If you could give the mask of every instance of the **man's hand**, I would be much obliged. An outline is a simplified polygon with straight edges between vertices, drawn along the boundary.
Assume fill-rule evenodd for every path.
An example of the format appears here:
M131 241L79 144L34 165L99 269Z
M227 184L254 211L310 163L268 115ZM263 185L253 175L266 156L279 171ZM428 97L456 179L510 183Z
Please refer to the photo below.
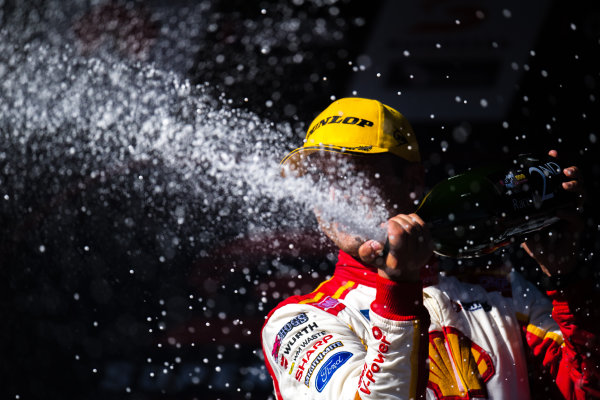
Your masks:
M379 275L387 279L395 281L419 281L421 267L427 263L433 254L433 244L429 231L420 217L415 213L407 215L399 214L388 221L389 252L384 260L382 256L383 244L370 239L359 247L359 257L365 264L376 265L379 269Z
M575 211L561 210L557 215L561 221L535 234L521 245L525 251L538 262L544 273L549 276L568 273L575 267L577 260L576 254L579 248L579 240L584 227L584 221L580 213ZM562 171L570 180L562 183L563 189L580 195L581 203L577 206L582 208L583 198L585 193L579 170L576 166L571 166ZM557 157L557 153L554 149L549 152L550 157Z

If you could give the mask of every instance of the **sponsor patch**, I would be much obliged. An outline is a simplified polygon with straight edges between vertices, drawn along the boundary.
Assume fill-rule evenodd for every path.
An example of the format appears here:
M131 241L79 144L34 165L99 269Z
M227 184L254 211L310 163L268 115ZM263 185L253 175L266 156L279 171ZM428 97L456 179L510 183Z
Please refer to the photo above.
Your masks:
M340 302L336 299L329 296L327 296L319 302L312 305L318 308L328 312L334 315L336 315L345 308L345 305Z
M435 399L457 399L488 398L486 384L496 372L491 356L482 348L473 342L459 330L451 327L444 327L442 331L429 331L429 369L430 369L428 386L435 394Z
M302 336L311 332L318 327L317 323L313 322L305 326L299 330L292 336L291 336L287 342L281 343L278 350L284 349L282 354L289 355L293 346Z
M322 126L330 124L340 124L355 125L361 127L371 127L375 124L371 121L364 119L358 117L350 116L343 118L339 115L335 115L324 118L311 127L307 135L307 139L318 129Z
M326 335L326 332L322 331L314 334L311 336L307 338L302 342L300 343L298 348L295 353L292 360L293 361L295 362L298 358L301 352L308 346L315 342L318 338ZM285 350L284 349L284 353L287 354Z
M401 129L395 128L393 132L392 131L392 135L394 138L398 143L398 145L404 145L408 143L408 141L404 135L404 134Z
M322 300L316 304L316 306L326 311L332 308L333 308L339 304L339 301L329 296L327 296Z
M281 328L276 337L274 343L272 351L272 355L276 361L278 361L279 355L279 350L281 346L281 342L286 336L293 328L308 322L308 318L305 313L301 313L289 321Z
M320 369L315 379L315 387L318 392L322 392L324 388L327 384L335 372L347 361L352 357L352 353L345 351L336 354L326 361Z
M492 308L488 303L475 301L476 302L463 302L462 304L464 309L468 311L475 311L481 309L482 309L486 312L490 312Z
M326 335L323 339L316 342L312 348L308 350L302 359L295 376L295 379L300 382L304 373L306 364L310 361L312 354L316 352L319 347L328 343L328 341L332 339L334 335Z
M373 336L375 339L380 341L378 348L377 356L373 359L371 363L367 362L363 365L363 370L359 379L359 390L366 394L370 395L371 393L369 388L370 384L376 382L377 375L381 370L382 366L386 360L387 353L391 344L386 337L380 328L375 325L372 329Z
M307 371L304 383L308 388L309 386L310 379L314 371L317 367L324 359L328 353L344 345L341 341L337 341L328 345L323 351L316 356L314 360L311 364Z

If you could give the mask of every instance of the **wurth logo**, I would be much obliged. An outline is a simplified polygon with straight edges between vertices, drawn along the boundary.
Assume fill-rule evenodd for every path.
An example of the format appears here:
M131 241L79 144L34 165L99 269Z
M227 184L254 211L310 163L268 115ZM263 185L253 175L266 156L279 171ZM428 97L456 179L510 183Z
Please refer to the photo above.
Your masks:
M314 322L313 322L302 328L302 329L295 333L295 335L282 347L284 348L283 352L286 356L287 355L289 354L293 346L299 338L306 334L310 331L312 332L314 329L318 328L318 325Z

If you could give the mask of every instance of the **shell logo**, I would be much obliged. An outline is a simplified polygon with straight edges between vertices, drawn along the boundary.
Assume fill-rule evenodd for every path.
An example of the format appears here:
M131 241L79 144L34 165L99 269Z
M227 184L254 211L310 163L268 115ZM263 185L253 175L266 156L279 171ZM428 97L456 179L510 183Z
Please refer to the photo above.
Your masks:
M429 331L429 354L430 370L428 386L435 394L437 399L450 399L454 400L478 398L488 399L485 383L495 374L495 369L490 356L481 347L474 343L459 330L451 327L444 327L442 331Z

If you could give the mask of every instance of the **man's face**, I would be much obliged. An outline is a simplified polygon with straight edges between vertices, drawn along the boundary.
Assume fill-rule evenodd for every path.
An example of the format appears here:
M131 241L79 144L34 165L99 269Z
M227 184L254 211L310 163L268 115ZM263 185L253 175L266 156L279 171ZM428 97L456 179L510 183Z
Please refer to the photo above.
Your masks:
M408 163L394 155L384 154L361 156L352 156L336 153L325 153L313 158L308 173L315 179L315 183L323 186L323 190L328 192L329 202L315 205L315 211L321 228L336 244L339 248L352 255L356 255L361 244L368 239L384 240L382 225L394 215L414 212L416 207L414 201L421 197L423 180L422 165L415 163Z
M373 207L374 203L385 208L389 214L387 218L403 213L413 212L416 208L414 202L422 195L423 178L422 165L414 163L409 163L391 154L386 153L374 155L352 156L336 153L326 153L315 157L311 173L328 186L332 192L339 199L351 197L366 205Z

